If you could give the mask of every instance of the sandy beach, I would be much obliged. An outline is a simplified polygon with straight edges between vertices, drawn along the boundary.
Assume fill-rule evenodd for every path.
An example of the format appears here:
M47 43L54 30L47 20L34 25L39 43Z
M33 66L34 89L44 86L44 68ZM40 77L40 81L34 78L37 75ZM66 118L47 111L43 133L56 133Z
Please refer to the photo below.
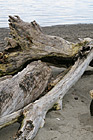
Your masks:
M34 140L93 140L93 117L90 116L90 112L89 108L90 108L91 99L89 93L90 90L93 89L93 68L89 67L88 67L85 74L81 77L81 78L69 91L64 97L63 100L63 109L59 111L52 111L48 112L46 118L44 127L40 129L37 135ZM59 36L69 41L73 42L77 42L78 40L78 38L83 38L88 37L93 38L93 24L78 24L76 25L62 25L47 27L43 27L43 32L50 35L54 35ZM0 140L14 140L13 137L19 126L17 123L0 130ZM4 48L5 43L4 38L9 36L9 29L7 28L0 28L0 50L1 52ZM54 75L56 75L62 71L64 69L60 68L53 67Z

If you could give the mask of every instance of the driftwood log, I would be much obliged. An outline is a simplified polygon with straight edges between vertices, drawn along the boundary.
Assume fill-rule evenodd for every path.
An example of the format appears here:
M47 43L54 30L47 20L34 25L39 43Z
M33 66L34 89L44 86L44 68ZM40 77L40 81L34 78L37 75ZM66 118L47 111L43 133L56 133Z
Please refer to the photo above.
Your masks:
M0 116L4 116L18 110L22 108L28 104L34 101L41 96L43 92L44 92L47 87L47 85L51 76L51 70L46 64L41 62L42 61L35 61L37 62L33 62L30 64L20 72L11 78L12 77L5 79L7 80L2 80L0 83Z
M18 121L19 117L19 116L23 117L23 118L20 129L17 134L17 135L16 139L19 140L24 140L24 139L28 140L32 140L35 136L37 132L40 127L43 127L45 119L45 116L49 109L51 109L56 102L60 101L67 92L78 80L82 75L92 59L93 59L93 50L92 50L87 57L88 58L78 59L72 67L70 71L57 83L53 89L48 92L48 93L38 100L37 100L33 103L32 103L20 110L9 115L5 116L0 119L0 128L4 127L5 126L14 122Z
M53 106L57 109L62 109L62 98L67 92L79 79L83 74L89 64L93 65L93 40L89 38L81 40L79 43L75 43L69 42L59 37L47 35L43 34L41 27L34 21L29 23L23 21L17 16L14 17L10 16L9 19L10 35L11 33L12 38L6 38L7 43L5 48L3 52L0 52L0 77L1 75L0 82L0 128L2 128L13 123L17 121L20 122L20 127L15 139L20 140L31 140L34 138L40 127L43 127L46 114ZM51 80L51 69L46 63L41 61L49 62L56 65L61 66L69 67L65 72L61 74L55 79Z
M52 36L43 34L41 27L34 21L30 23L25 22L21 20L18 16L12 17L13 16L9 16L9 23L11 38L6 38L6 42L7 42L6 46L3 52L0 52L0 76L8 75L12 75L23 69L27 64L35 60L41 59L43 61L47 61L55 64L59 66L60 65L64 65L65 67L69 67L69 66L74 64L74 58L82 48L86 49L86 47L84 47L89 45L90 39L82 40L78 43L74 43L70 42L67 41L62 38L56 36Z

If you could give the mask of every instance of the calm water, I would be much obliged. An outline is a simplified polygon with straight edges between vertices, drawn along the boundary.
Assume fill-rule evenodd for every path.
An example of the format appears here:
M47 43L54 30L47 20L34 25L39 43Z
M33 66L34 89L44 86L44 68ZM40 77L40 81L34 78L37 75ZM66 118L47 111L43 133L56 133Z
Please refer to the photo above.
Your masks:
M45 26L63 24L67 24L84 23L93 23L93 0L0 0L0 27L8 27L8 15L18 15L24 20L29 22L33 20L36 20L41 26Z

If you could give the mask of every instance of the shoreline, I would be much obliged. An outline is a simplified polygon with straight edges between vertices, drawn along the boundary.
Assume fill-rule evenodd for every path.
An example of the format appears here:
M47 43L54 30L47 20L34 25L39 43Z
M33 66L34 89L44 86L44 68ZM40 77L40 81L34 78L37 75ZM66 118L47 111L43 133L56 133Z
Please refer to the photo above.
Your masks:
M51 27L58 26L62 26L67 25L65 26L76 25L92 25L93 23L74 23L70 24L72 23L64 24L58 24L52 25L54 24L50 25L42 26L38 23L42 28L45 27ZM0 27L0 29L3 28L10 28L6 26L7 27ZM31 23L33 21L32 19ZM37 22L36 19L35 21ZM28 23L29 23L29 22L28 21Z
M90 116L89 106L90 106L91 99L89 93L90 90L93 89L93 74L89 75L83 75L81 79L71 88L65 96L63 100L63 109L60 111L52 111L47 113L44 127L40 129L37 135L34 140L80 140L93 140L93 117ZM82 38L89 37L93 38L93 24L74 24L69 25L65 24L67 25L57 25L44 27L42 28L44 33L46 34L59 36L69 41L73 42L77 42L78 40L78 38ZM17 123L16 123L0 130L0 140L15 140L12 138L19 126ZM4 38L9 36L9 28L0 28L0 42L2 42L0 45L0 50L1 52L4 48L5 43ZM55 68L55 74L59 72L60 74L61 69ZM93 71L93 68L91 68L92 69Z
M58 25L44 26L42 27L41 25L41 29L42 28L44 33L53 35L53 34L57 36L58 35L58 31L59 33L60 38L61 36L65 37L69 32L70 30L74 35L74 32L77 33L79 34L75 36L77 36L81 35L81 31L82 33L82 37L86 35L87 36L89 35L85 34L89 32L90 33L89 37L92 36L93 38L93 30L92 32L93 28L93 23L88 23L90 24L86 23L82 24L83 23L79 23L77 24L68 24ZM2 32L5 36L8 32L9 34L9 27L0 27L0 41L1 39L1 34ZM59 30L60 28L60 32ZM62 34L63 32L63 36Z
M44 33L49 35L58 36L63 38L68 41L73 42L77 42L79 41L78 38L84 38L88 37L93 38L93 24L69 24L69 25L67 24L65 25L55 25L43 27L41 27ZM9 36L9 28L7 27L5 28L0 28L0 51L3 51L4 49L5 43L4 38Z

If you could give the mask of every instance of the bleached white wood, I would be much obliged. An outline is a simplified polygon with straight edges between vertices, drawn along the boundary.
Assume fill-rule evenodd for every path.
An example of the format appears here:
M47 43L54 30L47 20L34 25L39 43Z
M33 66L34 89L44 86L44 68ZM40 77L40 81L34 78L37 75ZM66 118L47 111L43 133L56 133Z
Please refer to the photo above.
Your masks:
M31 63L25 68L20 72L14 76L13 77L9 76L7 77L1 78L0 87L0 117L3 116L7 115L16 111L23 108L23 107L37 99L43 92L47 86L49 80L51 76L51 68L46 65L46 63L44 63L39 60Z
M0 129L14 123L18 120L18 116L19 118L22 113L22 110L18 110L18 111L13 113L0 118Z
M47 114L48 110L52 108L55 103L59 100L59 96L62 99L67 92L79 79L83 74L89 64L93 58L93 51L92 49L86 58L78 59L75 64L74 64L69 72L57 83L53 89L49 91L46 95L42 97L38 100L37 100L33 103L29 104L28 106L24 107L23 112L24 117L21 128L20 129L18 132L18 134L16 140L24 140L24 139L28 140L32 140L38 132L39 128L43 127L45 120L46 112ZM13 115L12 113L12 116L14 119ZM17 115L14 116L17 117ZM19 112L21 111L20 109ZM9 119L9 116L8 117ZM6 118L7 120L7 117Z
M25 117L23 121L22 127L19 132L20 136L16 139L18 140L22 140L24 139L28 140L32 140L35 136L38 131L38 129L41 127L42 121L44 125L44 122L47 111L52 108L52 106L56 103L60 96L62 99L67 92L79 79L83 74L90 62L93 58L93 50L91 50L91 51L86 58L78 59L74 65L73 65L71 69L61 81L57 83L55 87L44 96L38 100L36 101L32 104L30 104L25 108L24 113Z

